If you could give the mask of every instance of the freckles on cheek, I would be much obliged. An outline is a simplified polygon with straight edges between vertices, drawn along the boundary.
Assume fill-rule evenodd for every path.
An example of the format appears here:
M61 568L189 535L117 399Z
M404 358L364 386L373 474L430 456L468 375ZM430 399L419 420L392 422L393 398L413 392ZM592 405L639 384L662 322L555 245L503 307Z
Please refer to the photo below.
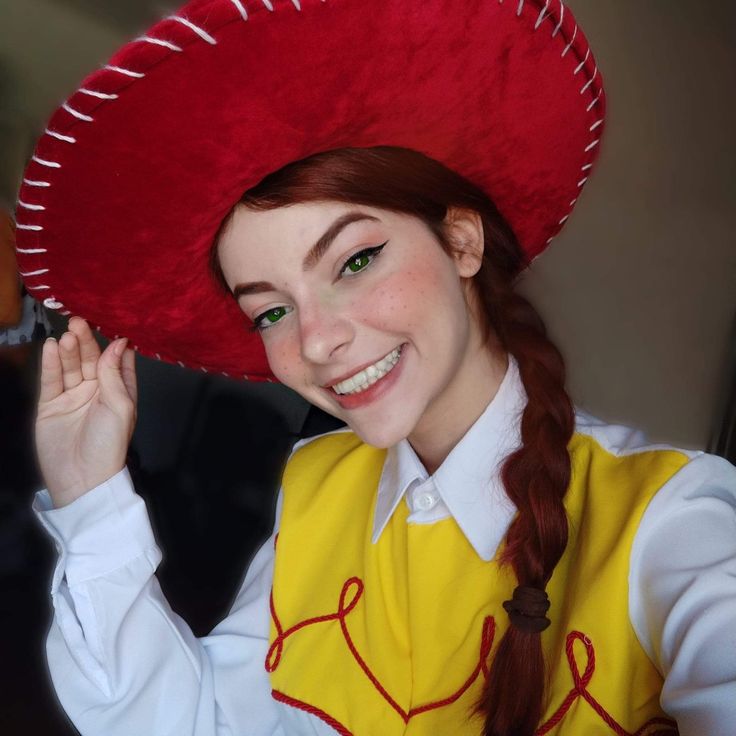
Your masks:
M287 385L291 385L298 373L299 359L292 349L284 345L279 346L272 346L266 349L267 357L270 368L273 373L279 381Z
M404 324L411 324L416 321L421 322L426 314L426 310L432 307L448 286L438 276L432 269L406 269L399 274L383 282L380 287L373 293L371 306L377 318L387 322L387 326L395 322L399 317Z

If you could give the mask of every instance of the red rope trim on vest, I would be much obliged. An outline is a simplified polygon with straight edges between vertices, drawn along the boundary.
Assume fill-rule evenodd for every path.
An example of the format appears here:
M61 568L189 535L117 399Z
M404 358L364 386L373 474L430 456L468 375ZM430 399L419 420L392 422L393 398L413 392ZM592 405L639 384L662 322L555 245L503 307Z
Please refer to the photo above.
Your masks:
M479 661L473 672L457 692L443 700L410 709L409 718L422 712L448 705L456 701L472 684L478 676L481 671L487 679L488 673L487 658L491 650L495 634L495 621L493 617L488 616L484 619L483 626Z
M603 707L588 691L587 687L591 680L595 670L595 650L589 638L579 631L573 631L568 634L566 641L566 653L574 685L557 711L535 732L535 736L542 736L547 733L562 720L575 700L579 698L586 700L593 709L617 736L642 736L653 726L665 726L664 730L650 732L650 736L677 736L677 727L675 722L670 719L659 717L652 718L633 734L625 730ZM582 642L586 650L587 660L584 672L581 677L574 651L574 644L576 640Z
M334 718L318 708L286 695L276 690L272 690L272 697L276 700L309 713L319 718L342 736L354 736L351 732Z
M271 614L278 634L267 652L265 667L268 672L273 672L280 664L284 640L304 627L314 624L337 619L350 652L369 680L387 702L406 723L414 716L455 702L472 684L481 672L487 677L488 673L487 659L493 644L495 633L495 622L492 616L485 617L483 624L478 663L472 673L458 690L446 698L413 708L408 712L403 709L389 693L374 674L360 654L352 639L345 620L348 614L353 610L364 591L364 584L359 577L350 577L344 584L340 594L337 612L304 620L284 631L276 613L272 589L270 600ZM348 601L348 594L354 586L356 591Z

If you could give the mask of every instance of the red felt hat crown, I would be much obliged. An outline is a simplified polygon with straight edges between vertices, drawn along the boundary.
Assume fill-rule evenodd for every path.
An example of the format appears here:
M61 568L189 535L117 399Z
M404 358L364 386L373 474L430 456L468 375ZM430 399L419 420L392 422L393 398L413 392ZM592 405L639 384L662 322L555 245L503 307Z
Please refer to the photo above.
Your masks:
M92 73L52 117L25 172L19 198L17 251L21 274L30 293L50 308L83 317L107 337L126 336L139 353L190 367L253 380L272 379L260 337L243 328L244 318L234 301L218 290L207 269L208 253L220 223L244 191L284 164L326 150L343 147L404 146L424 153L470 179L489 194L513 228L529 257L539 255L561 228L573 208L596 157L603 127L604 99L601 78L585 36L560 0L194 0L118 51L106 66Z

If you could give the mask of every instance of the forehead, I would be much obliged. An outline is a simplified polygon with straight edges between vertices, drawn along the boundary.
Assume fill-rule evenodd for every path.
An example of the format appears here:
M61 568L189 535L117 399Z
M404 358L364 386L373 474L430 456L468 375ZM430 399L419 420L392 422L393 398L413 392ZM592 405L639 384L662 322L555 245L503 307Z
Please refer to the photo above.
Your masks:
M315 242L336 219L348 212L364 212L385 222L396 215L387 211L372 207L330 201L293 205L262 211L252 210L242 206L236 206L229 224L222 235L219 248L221 258L226 257L228 251L252 252L256 253L276 247L282 252L286 249L306 250L312 246Z

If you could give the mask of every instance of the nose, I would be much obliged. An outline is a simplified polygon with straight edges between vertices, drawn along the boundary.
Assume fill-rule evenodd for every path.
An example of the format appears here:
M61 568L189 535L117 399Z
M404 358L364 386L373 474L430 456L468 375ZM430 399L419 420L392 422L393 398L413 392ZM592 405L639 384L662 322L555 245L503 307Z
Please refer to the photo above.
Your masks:
M308 304L302 304L299 309L299 320L301 347L301 353L304 360L316 364L325 364L339 357L350 344L354 335L354 325L348 313L333 301L323 300L316 298Z

